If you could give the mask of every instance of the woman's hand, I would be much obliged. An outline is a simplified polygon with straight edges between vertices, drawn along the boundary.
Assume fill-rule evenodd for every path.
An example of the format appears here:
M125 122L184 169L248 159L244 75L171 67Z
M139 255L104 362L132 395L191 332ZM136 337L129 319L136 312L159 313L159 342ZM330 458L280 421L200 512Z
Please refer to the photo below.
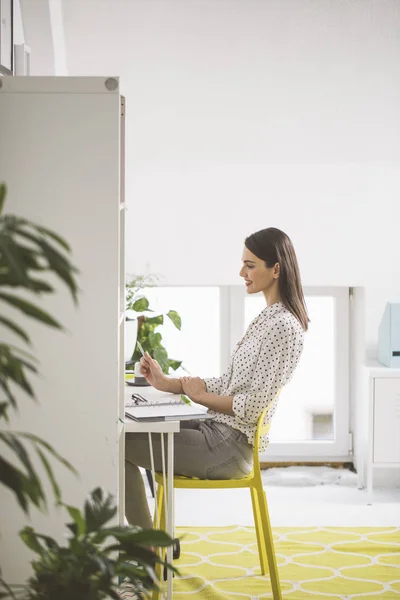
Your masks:
M153 387L158 390L164 391L165 386L166 378L158 362L151 357L147 351L144 358L143 356L140 360L140 372Z
M181 377L180 380L183 392L185 394L192 400L195 402L199 402L201 396L206 390L206 384L201 378L197 377Z

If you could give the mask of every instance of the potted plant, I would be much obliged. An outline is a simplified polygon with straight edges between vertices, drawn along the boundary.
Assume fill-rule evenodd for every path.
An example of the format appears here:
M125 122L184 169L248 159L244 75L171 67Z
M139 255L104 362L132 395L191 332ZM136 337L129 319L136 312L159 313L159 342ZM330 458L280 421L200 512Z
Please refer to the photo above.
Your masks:
M110 497L97 488L85 504L83 515L77 508L64 505L74 522L67 524L70 534L67 546L61 547L50 537L37 534L32 528L25 528L21 533L22 540L40 556L33 564L34 574L26 585L15 588L8 585L0 576L0 598L10 597L31 600L80 600L101 600L107 597L117 597L115 576L127 580L127 584L141 597L142 591L153 587L154 565L161 560L149 547L164 547L173 544L173 540L161 531L144 531L130 527L104 527L117 513ZM15 290L20 289L37 295L54 293L53 287L46 280L47 273L59 277L67 286L75 303L77 299L76 267L69 260L70 249L66 241L54 232L20 217L3 213L6 196L6 185L0 182L0 300L46 326L62 329L61 324L37 305L17 294ZM49 457L55 458L73 472L73 467L54 450L47 442L28 432L14 432L9 429L9 412L18 410L18 393L21 389L32 398L36 398L27 373L37 373L37 362L34 356L8 342L0 341L0 386L3 395L0 401L0 422L8 426L0 429L0 440L15 459L14 464L0 452L0 483L13 493L22 510L28 515L33 504L42 511L46 506L47 501L42 483L29 454L29 448L33 447L46 473L57 505L62 505L61 491L53 473ZM30 344L29 337L19 324L4 316L0 316L0 323L26 344ZM113 543L105 545L110 537Z
M136 339L139 341L145 351L149 353L151 357L158 361L164 373L168 374L171 368L176 371L182 364L182 361L170 359L167 352L162 342L162 335L157 329L164 324L164 318L168 317L177 329L181 330L181 317L175 310L171 310L165 315L162 314L154 316L150 314L154 312L150 307L149 301L143 293L143 289L154 286L157 279L154 275L147 276L132 276L126 284L126 310L138 313L138 317L134 319L127 317L127 322L132 321L137 321L135 345L133 346L131 358L127 361L126 365L132 365L140 360L141 356L139 349L136 346Z
M8 596L21 600L101 600L109 598L120 600L121 596L119 581L124 580L122 597L126 593L139 599L145 598L146 590L153 590L155 577L154 568L157 563L164 565L164 561L148 546L166 547L172 544L171 538L164 531L154 530L142 530L136 527L106 526L114 517L117 510L110 495L104 495L101 489L96 488L85 503L83 512L73 507L64 505L73 521L67 524L68 536L65 544L60 545L51 537L39 534L27 525L20 534L23 541L37 556L32 562L33 574L24 586L8 586L4 594L0 593L0 598Z

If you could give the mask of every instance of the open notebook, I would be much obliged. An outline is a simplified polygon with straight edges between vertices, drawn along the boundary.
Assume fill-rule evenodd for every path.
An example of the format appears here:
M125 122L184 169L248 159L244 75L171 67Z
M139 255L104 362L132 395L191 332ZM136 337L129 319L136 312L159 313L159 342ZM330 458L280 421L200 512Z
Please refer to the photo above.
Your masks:
M203 419L210 418L205 408L195 404L189 405L182 400L180 395L163 393L158 392L155 394L153 388L145 391L141 390L140 394L136 393L132 394L132 398L125 403L125 417L138 421L174 420L199 419Z

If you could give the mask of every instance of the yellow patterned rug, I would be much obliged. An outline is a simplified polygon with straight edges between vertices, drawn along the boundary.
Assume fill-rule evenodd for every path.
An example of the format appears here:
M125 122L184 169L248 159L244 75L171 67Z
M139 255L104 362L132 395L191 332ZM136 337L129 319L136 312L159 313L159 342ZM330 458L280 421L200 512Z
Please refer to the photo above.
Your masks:
M400 600L400 528L279 528L273 529L282 590L284 600ZM173 563L180 569L181 577L174 579L174 599L184 598L212 600L255 600L272 598L271 588L268 577L261 577L254 527L231 526L215 528L177 528L177 534L181 539L181 558Z

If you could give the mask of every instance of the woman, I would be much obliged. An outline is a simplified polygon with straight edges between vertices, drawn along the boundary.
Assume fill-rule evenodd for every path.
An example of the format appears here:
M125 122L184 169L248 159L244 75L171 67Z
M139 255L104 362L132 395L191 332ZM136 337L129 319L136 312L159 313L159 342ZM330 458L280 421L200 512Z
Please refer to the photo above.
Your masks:
M276 409L276 392L289 382L298 363L303 347L303 338L309 321L305 305L296 255L291 241L285 233L275 228L267 228L246 237L240 274L244 279L248 294L263 292L267 306L251 324L233 352L227 373L217 378L201 379L197 377L170 378L165 376L157 362L148 355L141 359L141 371L151 385L159 390L172 393L184 393L194 401L207 407L212 419L183 421L180 432L175 435L174 469L176 474L211 479L224 479L239 478L250 473L252 466L254 437L258 418L265 407L270 405L266 420L270 421ZM127 434L126 440L126 515L129 523L151 529L152 523L139 466L150 469L148 434ZM162 471L160 436L154 436L153 448L156 471ZM266 450L268 439L261 439L260 450Z

